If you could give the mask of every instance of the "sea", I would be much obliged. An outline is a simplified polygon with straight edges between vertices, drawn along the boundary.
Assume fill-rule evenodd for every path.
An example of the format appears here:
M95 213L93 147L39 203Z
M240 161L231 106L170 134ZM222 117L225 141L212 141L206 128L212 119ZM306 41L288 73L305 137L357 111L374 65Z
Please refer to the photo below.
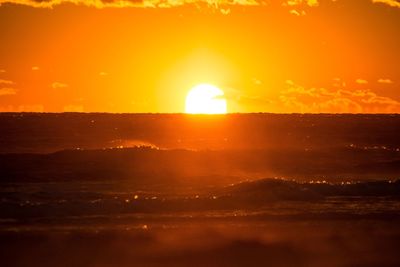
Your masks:
M400 266L398 250L400 244L400 115L392 114L268 114L262 113L213 115L163 114L54 113L0 113L0 263L4 266L257 266Z

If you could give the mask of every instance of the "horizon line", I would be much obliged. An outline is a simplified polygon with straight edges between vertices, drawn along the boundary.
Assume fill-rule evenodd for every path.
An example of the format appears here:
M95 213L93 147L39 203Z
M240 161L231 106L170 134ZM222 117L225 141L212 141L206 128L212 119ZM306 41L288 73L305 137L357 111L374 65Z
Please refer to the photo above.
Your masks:
M277 112L230 112L223 114L203 114L201 113L197 114L181 112L111 112L103 111L105 112L100 111L76 112L64 112L66 111L58 112L53 112L49 111L43 112L28 111L2 112L1 110L0 115L9 114L60 114L98 114L121 115L176 115L199 116L215 116L238 115L400 115L400 113L334 113L322 112L318 113L310 112L305 113L295 112L289 113L281 112L283 113Z

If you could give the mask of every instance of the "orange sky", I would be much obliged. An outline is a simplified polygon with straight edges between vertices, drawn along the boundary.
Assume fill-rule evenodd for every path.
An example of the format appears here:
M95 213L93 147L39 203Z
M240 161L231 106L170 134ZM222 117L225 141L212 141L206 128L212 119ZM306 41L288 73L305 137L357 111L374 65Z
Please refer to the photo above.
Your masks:
M55 1L0 0L0 111L34 111L57 112L69 111L102 112L183 112L185 97L189 89L199 83L213 83L225 92L229 112L354 112L375 113L400 112L400 2L395 0L333 0L283 1L279 0L261 1L246 0L236 1L131 1L111 0L102 2L85 0Z

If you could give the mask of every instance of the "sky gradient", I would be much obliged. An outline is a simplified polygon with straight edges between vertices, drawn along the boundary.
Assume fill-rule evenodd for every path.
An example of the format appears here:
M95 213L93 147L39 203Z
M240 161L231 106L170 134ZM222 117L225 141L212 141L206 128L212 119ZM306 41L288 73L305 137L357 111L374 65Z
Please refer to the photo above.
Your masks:
M228 1L120 1L54 0L48 1L0 0L0 111L28 111L51 112L77 111L92 112L184 112L185 98L190 88L201 83L213 83L225 92L229 112L334 113L400 113L400 26L400 2L393 0L360 0L256 1L250 0Z

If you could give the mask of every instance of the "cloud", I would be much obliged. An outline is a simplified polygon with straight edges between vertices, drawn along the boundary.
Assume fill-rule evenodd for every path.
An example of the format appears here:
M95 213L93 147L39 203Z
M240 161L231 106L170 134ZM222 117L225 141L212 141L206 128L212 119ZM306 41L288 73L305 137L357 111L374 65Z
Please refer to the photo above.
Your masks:
M334 81L333 84L334 87L343 88L347 86L346 82L339 78L334 78L333 81Z
M231 9L227 8L223 9L225 8L221 8L220 11L223 15L227 15L231 13Z
M103 71L98 74L101 76L107 76L108 74L109 73Z
M64 83L58 82L53 82L51 85L52 88L55 89L67 88L68 86L69 85Z
M394 82L392 80L388 79L380 79L376 82L383 84L391 84Z
M0 87L0 96L15 95L16 95L17 91L15 88L8 87L15 84L13 81L8 80L0 79L0 85L4 85L7 87Z
M305 11L304 10L300 11L293 9L289 11L290 14L298 16L302 16L306 15Z
M181 6L188 4L203 4L209 7L219 9L222 14L228 14L232 11L228 8L219 8L223 6L236 5L245 6L268 5L271 1L259 0L0 0L0 5L8 3L23 5L39 8L52 8L59 5L67 3L98 8L119 8L130 7L159 8L165 8ZM300 6L315 7L319 5L318 0L276 0L276 2L282 6L291 7Z
M337 89L315 88L307 88L296 84L292 81L287 81L288 87L286 90L282 91L279 97L280 102L285 106L286 110L290 110L292 112L299 112L304 113L308 112L315 113L364 113L400 113L400 102L389 97L378 95L370 90L353 90Z
M39 104L34 104L32 105L23 105L15 106L11 105L5 106L0 106L0 112L44 112L44 108L43 105Z
M34 66L30 69L32 69L32 71L38 71L40 68L38 66Z
M263 97L258 96L254 96L240 95L236 100L236 101L238 104L248 106L246 105L259 106L264 106L273 104L274 102L273 100Z
M245 94L240 90L234 88L226 87L227 88L223 88L224 94L223 98L230 102L242 107L257 107L257 111L263 108L268 107L273 103L273 100L266 97L261 96L257 95L251 95ZM260 80L260 84L256 83L257 86L261 86L262 84Z
M83 112L84 110L83 106L81 105L66 105L66 107L65 105L63 109L64 111L65 112Z
M15 95L16 95L17 92L16 89L12 88L7 88L7 87L5 88L0 88L0 96Z
M357 79L356 82L358 84L368 84L368 81L363 79Z
M291 8L289 13L303 15L304 11L298 11L292 7L318 7L320 4L319 0L276 0L272 1L258 0L0 0L0 5L9 3L28 6L38 8L52 8L56 6L68 3L83 6L99 8L123 8L130 7L153 8L166 8L182 6L188 4L203 4L211 8L219 9L222 14L228 14L232 11L228 8L219 8L231 5L251 6L275 4ZM374 3L385 4L392 7L400 8L400 0L369 0L369 2ZM329 0L335 3L336 0Z
M15 84L13 81L0 79L0 84L12 85Z
M253 78L252 81L255 85L261 85L262 83L262 81L256 78Z
M211 7L216 7L226 5L260 5L263 3L261 1L253 0L102 0L34 0L0 0L0 5L6 3L11 3L16 4L25 5L38 8L53 8L53 7L61 4L68 3L85 6L99 8L121 8L128 7L161 8L165 8L181 6L187 4L192 4L203 3Z
M6 71L7 70L1 69L0 68L0 73L5 73Z
M311 7L314 7L319 5L319 1L317 0L289 0L285 3L289 6L290 6L307 5Z
M34 104L36 105L22 105L18 106L18 111L21 112L44 112L44 106L39 104Z
M372 0L373 3L380 3L388 5L392 7L395 7L400 8L400 1L396 0Z

